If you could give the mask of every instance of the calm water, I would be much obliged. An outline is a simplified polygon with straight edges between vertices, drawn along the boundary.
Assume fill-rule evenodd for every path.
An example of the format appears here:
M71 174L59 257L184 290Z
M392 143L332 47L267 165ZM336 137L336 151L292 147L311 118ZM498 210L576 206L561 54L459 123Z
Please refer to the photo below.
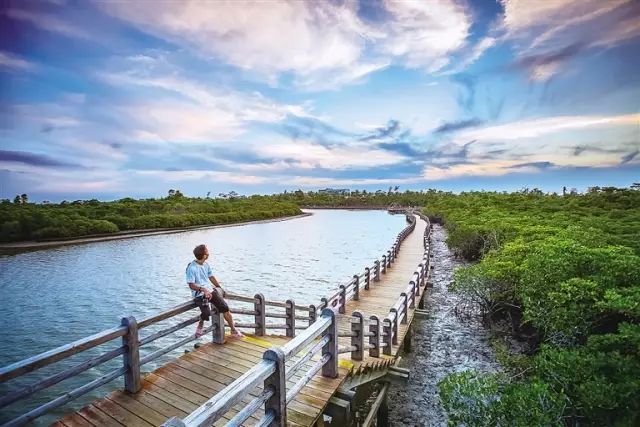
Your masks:
M207 243L211 255L209 261L223 287L231 292L250 295L260 292L268 299L279 300L292 297L298 305L314 303L385 253L406 223L403 215L394 216L380 211L315 210L312 216L286 221L187 232L73 246L0 257L0 285L2 298L0 312L0 367L119 324L121 317L131 314L138 319L188 300L189 292L184 280L184 268L193 258L191 250L198 244ZM5 421L31 407L98 377L122 365L120 358L85 372L83 376L66 381L41 392L33 398L23 400L0 410L0 421ZM119 344L114 342L0 386L0 395L103 352ZM193 332L194 326L143 347L141 355L162 347ZM122 386L117 380L74 403L72 407L78 407L109 390ZM147 373L158 365L151 363L141 369ZM38 426L52 420L52 415L38 420ZM177 321L171 320L157 328L165 327ZM157 329L149 328L148 334Z

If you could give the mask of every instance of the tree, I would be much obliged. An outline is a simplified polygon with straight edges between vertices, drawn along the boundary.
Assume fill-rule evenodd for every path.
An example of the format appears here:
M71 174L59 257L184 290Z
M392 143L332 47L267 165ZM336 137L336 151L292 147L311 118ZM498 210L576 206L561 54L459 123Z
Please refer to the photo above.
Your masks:
M13 201L16 204L21 204L22 202L22 200L20 196L18 195L16 195Z
M209 198L210 198L211 191L208 191L206 195L207 200Z
M28 196L27 194L23 194L20 196L22 201L20 202L24 204L28 203Z

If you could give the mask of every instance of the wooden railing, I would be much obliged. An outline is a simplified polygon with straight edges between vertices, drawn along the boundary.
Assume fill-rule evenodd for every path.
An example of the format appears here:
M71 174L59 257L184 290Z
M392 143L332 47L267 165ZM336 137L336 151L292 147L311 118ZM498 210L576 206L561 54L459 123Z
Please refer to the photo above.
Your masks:
M183 419L175 417L168 420L163 427L195 427L210 426L261 384L263 388L258 397L246 404L225 426L239 426L264 405L264 414L256 426L287 426L287 405L320 369L323 376L337 377L338 354L349 353L352 360L363 360L366 350L372 358L381 354L392 355L392 346L398 343L398 323L407 323L409 310L415 307L416 301L420 295L420 288L425 286L430 267L429 256L430 225L427 218L419 214L427 223L423 241L425 249L424 255L409 284L391 309L389 315L381 321L376 315L368 317L356 310L349 316L343 315L348 299L358 300L361 280L364 276L365 289L369 289L371 267L366 267L364 275L357 275L330 297L324 298L318 308L322 310L322 315L298 336L282 347L272 348L264 352L262 361L210 399L196 410ZM380 265L384 266L383 273L393 263L403 241L415 228L415 217L408 212L406 220L410 223L399 235L391 249L383 257L382 262L376 260L375 279L380 277ZM286 381L310 361L320 351L320 357L304 372L301 379L287 391ZM338 332L338 321L349 322L350 332ZM350 345L339 347L338 342L339 337L350 337ZM299 357L290 368L286 364L295 356Z
M120 341L116 347L66 369L0 396L0 409L19 401L40 391L122 356L122 366L111 371L25 413L10 421L2 426L16 426L25 424L54 409L62 406L122 376L125 390L134 393L141 388L141 367L195 340L195 335L190 335L166 346L141 356L141 349L159 339L170 335L198 322L200 313L142 337L140 331L195 309L195 301L189 301L164 311L139 320L132 317L122 318L120 325L0 368L0 384L88 351L95 351L101 346ZM415 227L415 216L406 214L409 225L400 232L390 250L360 275L356 275L329 298L323 298L320 305L298 306L291 299L284 302L266 300L262 294L257 294L253 297L227 293L225 298L236 303L229 311L240 315L236 327L250 330L256 335L266 335L268 330L284 330L287 337L295 337L298 330L305 330L305 337L327 323L327 308L336 308L343 314L346 302L351 299L358 299L361 285L368 289L372 281L378 281L395 260L403 240ZM224 319L212 306L212 325L203 332L211 333L213 343L224 342ZM318 325L318 311L323 313L323 322ZM280 319L272 322L266 319ZM252 320L244 322L247 317Z

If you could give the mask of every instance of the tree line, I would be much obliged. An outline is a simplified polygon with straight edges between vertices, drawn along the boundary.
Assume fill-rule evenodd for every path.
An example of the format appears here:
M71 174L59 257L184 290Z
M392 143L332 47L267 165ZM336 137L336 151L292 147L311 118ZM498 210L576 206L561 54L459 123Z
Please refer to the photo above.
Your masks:
M174 228L235 223L244 221L268 219L295 215L302 213L296 204L278 200L267 196L253 196L246 198L211 199L186 197L178 190L172 190L167 198L137 200L126 198L110 202L103 202L96 200L79 200L70 202L39 204L29 203L25 194L21 202L12 203L8 200L0 201L0 241L7 242L71 238L87 236L111 234L123 231Z

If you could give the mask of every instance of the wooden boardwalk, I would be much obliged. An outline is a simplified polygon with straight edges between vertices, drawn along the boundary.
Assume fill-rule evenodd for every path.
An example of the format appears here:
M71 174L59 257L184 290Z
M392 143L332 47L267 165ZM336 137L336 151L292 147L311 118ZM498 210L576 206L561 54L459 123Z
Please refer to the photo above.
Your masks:
M53 425L70 427L77 426L138 426L142 427L159 426L171 417L185 417L262 360L264 351L273 346L281 346L292 338L273 335L260 336L249 335L241 339L227 337L225 344L205 344L143 377L141 390L134 394L119 390L59 420ZM351 330L351 312L361 311L367 320L372 314L382 319L389 315L389 310L407 286L424 255L423 236L428 223L416 216L415 230L406 237L395 261L378 282L371 282L369 291L361 288L359 301L350 300L345 303L345 315L338 315L338 329L344 334ZM373 358L365 351L363 361L352 360L350 353L340 354L338 378L326 378L317 373L287 406L287 424L294 426L322 425L322 414L330 399L347 377L366 367L377 367L393 363L413 318L414 309L407 309L407 324L398 323L398 345L392 345L391 354ZM224 425L244 406L261 393L262 387L258 388L246 395L243 400L213 425ZM242 425L255 425L265 411L260 408ZM287 377L287 389L297 382L303 374ZM350 346L350 337L340 337L339 346ZM295 358L287 362L287 366L296 362ZM311 366L317 357L306 363Z

